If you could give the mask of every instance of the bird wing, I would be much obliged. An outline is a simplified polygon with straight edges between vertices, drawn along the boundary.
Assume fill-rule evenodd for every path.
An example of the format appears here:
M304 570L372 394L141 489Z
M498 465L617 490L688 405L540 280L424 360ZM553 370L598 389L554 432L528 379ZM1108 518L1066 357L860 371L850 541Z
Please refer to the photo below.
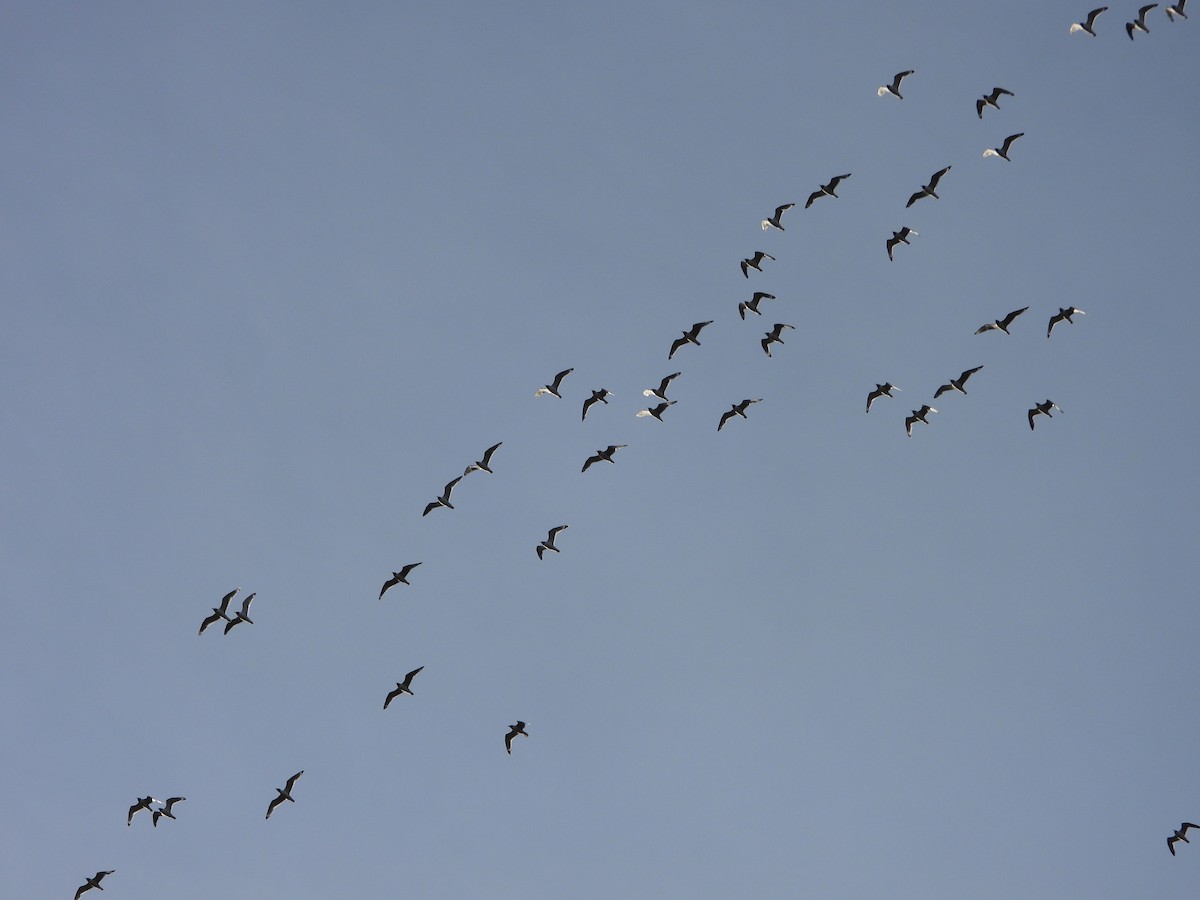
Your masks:
M900 242L894 237L887 240L887 251L889 260L893 260L893 249L895 245Z
M906 205L906 208L910 207L918 200L927 195L926 191L923 189L911 195Z
M241 588L235 588L234 590L226 594L222 599L219 608L223 614L226 612L229 604L232 599L238 592Z
M1174 844L1179 838L1173 835L1173 836L1167 838L1168 847L1172 855L1175 856L1176 852L1174 849Z
M1007 154L1013 142L1024 135L1024 133L1018 133L1013 135L1008 136L1004 141L1001 148L1002 154Z
M997 101L1000 95L1016 96L1014 93L1001 87L994 87L992 93L993 99Z
M556 535L570 526L566 525L559 525L561 526L556 526L549 530L548 537L548 542L553 543Z
M171 810L173 805L178 802L182 802L186 800L186 797L171 797L166 800L162 812L170 815Z
M769 357L772 356L769 346L773 341L769 333L767 336L763 338L760 342L764 351Z
M256 592L253 592L244 599L241 605L241 616L244 618L248 617L248 614L251 603L256 596Z
M598 455L593 455L585 460L581 472L586 472L587 469L594 463L602 460L602 457Z
M435 501L428 504L423 511L422 516L423 517L433 510L437 508L443 504Z
M775 220L778 222L783 213L794 206L794 203L787 203L776 208L775 213Z
M948 166L936 172L931 176L928 188L930 190L936 190L939 181L953 166Z
M506 751L511 754L511 743L515 732L511 730L505 735L504 739L505 743Z
M914 416L910 416L905 418L905 424L907 435L911 438L913 424L919 420Z
M1001 322L1001 326L1005 328L1009 325L1019 316L1023 313L1028 310L1029 306L1008 313Z
M987 323L987 324L980 326L975 332L977 335L985 332L991 330L998 330L1000 326L994 323Z
M866 405L866 411L868 414L875 399L882 395L884 391L878 390L872 390L868 395Z
M294 785L305 772L301 770L289 778L286 784L285 793L290 793Z
M586 419L587 412L590 406L599 400L597 396L592 396L584 401L582 409L581 421Z
M413 678L424 669L422 666L407 673L401 685L405 688L409 687Z
M285 800L282 794L278 794L275 798L273 798L269 804L265 819L269 819L274 810Z
M851 172L843 175L834 176L826 187L827 190L831 192L835 191L840 182L851 177Z
M446 484L443 494L443 497L448 500L453 489L462 479L463 476L458 476Z
M387 710L392 700L401 694L402 691L398 683L396 688L389 692L385 699L385 703L383 709Z
M677 350L688 342L684 336L674 341L671 347L668 358L671 359Z
M720 419L717 430L720 431L728 420L730 418L736 414L733 408L723 414Z
M485 466L489 465L492 457L496 450L501 446L503 442L498 442L490 447L486 450L481 461Z
M1047 332L1047 338L1049 338L1053 329L1056 324L1066 318L1066 313L1056 313L1049 320Z
M1183 822L1181 825L1180 830L1185 836L1188 829L1193 828L1200 829L1200 827L1192 823L1187 822Z
M934 397L935 399L940 396L944 393L953 390L953 386L949 384L942 384L935 392Z
M213 614L203 620L198 633L202 635L206 629L208 627L216 622L222 617L218 614L214 612Z
M1034 422L1034 417L1038 414L1039 410L1035 407L1028 410L1027 414L1028 418L1029 425L1032 431L1035 427Z
M825 192L823 190L819 190L812 193L809 197L805 205L806 209L810 207L815 200L824 195Z
M554 392L557 392L563 379L573 371L573 368L569 368L562 371L557 374L551 384L551 387Z
M986 105L986 101L983 99L977 99L976 104L977 114L980 119L982 119L983 110Z
M422 564L422 562L414 562L416 563L407 564L403 567L400 573L400 578L405 578L414 569Z
M1108 9L1107 5L1093 10L1088 15L1086 21L1086 27L1090 30L1094 24L1095 21L1098 16Z
M545 548L543 544L540 544L535 548L539 559L543 559Z

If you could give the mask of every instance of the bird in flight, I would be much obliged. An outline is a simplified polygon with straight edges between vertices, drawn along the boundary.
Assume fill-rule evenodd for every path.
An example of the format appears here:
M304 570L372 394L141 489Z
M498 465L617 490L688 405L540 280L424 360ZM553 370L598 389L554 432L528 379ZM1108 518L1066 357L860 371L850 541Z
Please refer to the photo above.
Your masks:
M289 778L284 789L275 788L277 795L269 804L265 818L269 819L276 808L285 801L295 802L291 792L296 781L304 774L303 769Z
M992 157L998 157L1010 162L1008 154L1013 142L1023 136L1025 133L1016 133L1005 138L1000 148L987 148L983 153L983 158Z
M1187 16L1184 11L1186 0L1180 0L1173 6L1166 6L1165 11L1168 19L1173 22L1175 21L1175 16L1179 16L1180 18L1187 19Z
M1009 335L1008 327L1017 317L1026 311L1030 307L1025 307L1020 309L1009 312L1005 317L983 325L978 328L975 332L976 335L992 330L1000 330Z
M235 617L227 623L224 629L225 635L235 626L243 622L250 624L254 624L248 615L249 609L252 602L257 593L251 593L243 599L240 610L235 613Z
M762 251L756 251L753 256L742 260L740 264L744 277L749 278L748 271L751 268L761 272L761 262L765 259L776 260L773 256Z
M212 614L203 620L199 630L200 636L211 625L222 619L229 621L229 617L227 612L229 604L232 599L238 592L241 588L236 588L223 597L219 606L212 608Z
M78 888L74 900L78 900L84 893L93 888L103 890L100 883L104 877L115 873L115 869L114 870L99 871L92 877L87 879L85 883Z
M782 213L794 207L795 203L788 203L777 207L773 217L761 220L761 228L765 231L772 227L785 231L784 227L781 222Z
M1030 428L1034 430L1035 425L1034 421L1035 417L1040 414L1048 417L1052 417L1050 410L1055 409L1062 413L1061 407L1048 399L1041 403L1036 403L1034 407L1028 410L1027 416Z
M749 405L760 402L762 398L756 399L745 399L739 403L732 404L731 409L722 414L717 429L720 432L726 422L735 415L743 418L747 418L746 411Z
M991 106L999 109L998 101L1001 95L1015 96L1012 92L1001 87L994 87L990 94L985 95L980 99L976 100L977 116L982 120L983 111L986 106Z
M866 405L866 412L869 413L873 402L881 396L885 396L890 398L894 396L891 392L894 390L899 391L900 389L889 382L881 384L876 384L875 389L868 393Z
M392 700L404 693L413 694L410 688L411 683L414 677L423 670L423 665L407 674L402 682L396 682L396 688L387 695L384 706L385 711L392 701Z
M1167 839L1168 847L1172 855L1176 855L1174 844L1178 841L1190 842L1186 836L1186 832L1191 828L1200 828L1200 827L1192 823L1183 822L1178 830L1176 830L1172 836Z
M595 455L588 458L583 465L581 472L585 472L594 462L605 461L616 464L612 458L615 452L619 449L626 447L628 445L609 445L606 449L598 450Z
M776 299L775 295L763 292L755 292L750 301L739 302L738 307L739 316L744 320L747 311L754 313L761 316L761 313L758 308L760 302L764 299Z
M668 358L671 359L676 351L685 345L691 343L700 346L698 336L701 330L708 325L712 324L712 320L708 321L695 323L690 330L682 332L682 337L674 341L669 352Z
M433 510L439 507L445 507L449 509L455 509L450 501L450 496L454 486L465 476L459 476L448 483L445 487L442 495L435 500L426 505L421 517L423 517Z
M1139 9L1138 15L1134 22L1126 23L1125 27L1129 38L1133 40L1135 30L1145 33L1150 33L1145 21L1145 17L1147 13L1159 5L1155 3L1144 6Z
M678 401L665 401L653 407L640 410L634 415L639 418L652 417L662 422L662 415L669 407Z
M965 388L965 384L970 377L975 373L981 370L984 367L981 365L962 372L958 379L952 379L946 384L941 385L935 392L934 397L935 399L944 393L952 391L956 391L966 394Z
M166 800L163 807L152 811L152 823L155 828L160 817L165 817L173 820L176 818L172 812L172 808L175 803L185 801L186 797L171 797Z
M1080 31L1084 32L1093 37L1096 36L1093 28L1096 18L1108 9L1107 5L1091 10L1083 23L1072 23L1069 29L1069 33L1074 33Z
M907 245L910 243L907 239L910 235L915 236L919 234L906 226L897 231L893 232L892 237L887 240L886 244L889 261L893 261L893 250L896 245L902 243Z
M582 411L582 416L581 420L586 420L586 416L589 408L597 402L602 402L607 405L608 402L606 398L612 394L607 389L601 388L602 389L592 391L592 396L584 401Z
M809 208L815 200L823 196L829 196L837 198L836 189L840 182L851 177L851 173L832 177L830 181L811 194L806 202L805 209Z
M1049 338L1056 324L1061 321L1066 320L1069 324L1073 324L1073 315L1086 315L1085 312L1077 308L1071 306L1066 308L1059 308L1058 312L1050 318L1047 331L1047 338Z
M550 394L561 399L561 395L559 389L564 378L572 372L574 368L569 368L558 373L550 384L545 385L535 391L534 397Z
M408 585L407 577L410 572L423 563L416 562L403 566L399 572L393 572L392 577L383 584L379 594L380 601L384 594L392 587L398 584L403 584Z
M643 390L643 395L648 397L652 396L664 401L669 400L666 396L666 392L671 382L682 373L676 372L662 379L658 388L650 388Z
M568 525L560 525L549 530L547 539L543 541L535 548L539 559L544 558L544 551L549 550L555 552L560 552L555 545L555 539L558 533L568 528Z
M494 471L490 468L490 462L493 454L501 446L503 442L499 442L487 449L483 455L482 459L471 464L464 471L464 477L475 471L483 471L490 474Z
M929 183L924 186L921 190L911 195L905 208L911 207L918 200L928 196L939 200L936 190L939 181L953 166L946 166L933 174L930 179Z
M144 809L149 811L151 803L161 802L151 796L147 796L143 798L138 798L137 802L128 809L127 826L131 825L132 819L136 813Z
M765 333L765 337L760 341L762 348L768 357L773 357L769 346L773 343L784 344L781 337L782 330L786 328L794 330L794 326L784 323L775 323L771 331Z
M511 726L509 731L505 736L505 742L506 752L511 753L511 748L512 740L519 735L529 736L525 729L525 722L519 721Z
M877 96L882 96L886 93L890 93L900 99L904 99L900 92L900 86L903 79L910 75L914 74L915 70L908 70L896 74L891 84L880 86L877 91Z
M937 413L938 410L928 405L924 405L918 410L913 410L905 421L906 432L909 438L912 436L912 426L917 422L929 424L926 417L929 413Z

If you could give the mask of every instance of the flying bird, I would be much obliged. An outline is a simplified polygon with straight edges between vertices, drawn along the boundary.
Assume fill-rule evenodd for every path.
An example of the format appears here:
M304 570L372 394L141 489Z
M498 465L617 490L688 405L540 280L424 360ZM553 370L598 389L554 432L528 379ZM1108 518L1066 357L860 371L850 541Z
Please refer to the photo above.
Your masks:
M648 417L652 417L662 422L662 415L669 407L678 401L671 401L664 401L656 406L638 411L635 416L641 418Z
M1050 318L1047 331L1047 338L1049 338L1056 324L1061 321L1066 320L1069 324L1073 324L1073 315L1086 315L1085 312L1077 308L1071 306L1066 308L1059 308L1058 312Z
M108 875L114 874L116 870L109 870L105 871L99 871L93 876L87 879L85 883L78 888L74 900L78 900L84 893L93 888L103 890L100 883L103 878Z
M785 231L784 227L781 222L782 215L785 211L794 207L795 203L787 203L776 208L774 216L770 218L761 220L761 228L765 231L772 227Z
M605 461L616 464L612 457L616 450L626 447L628 445L609 445L606 449L598 450L595 455L588 458L583 465L581 472L585 472L594 462Z
M1009 335L1008 327L1017 317L1026 311L1030 307L1025 307L1020 309L1009 312L1003 319L999 319L981 326L974 332L977 335L992 330L1000 330Z
M747 419L746 410L750 404L761 402L762 397L757 399L745 399L739 403L733 404L729 410L722 414L717 429L719 431L723 428L724 424L732 417L736 415Z
M946 166L933 174L930 178L929 183L923 186L921 190L911 195L905 208L911 207L918 200L924 197L932 197L935 199L939 199L936 189L940 178L950 170L953 166Z
M558 373L550 384L545 385L535 391L534 397L550 394L561 399L561 395L559 389L564 378L572 372L574 368L569 368Z
M607 405L608 402L606 398L612 394L606 389L602 389L592 391L592 396L584 401L582 409L582 414L581 421L585 420L589 407L597 402L602 402Z
M303 769L289 778L284 789L275 788L277 795L269 804L265 818L269 819L276 808L285 801L295 802L291 792L296 781L304 774Z
M935 392L934 397L935 399L944 393L952 391L956 391L966 394L965 388L965 384L970 377L975 373L981 370L984 367L981 365L962 372L958 379L951 379L949 383L941 385Z
M549 530L547 539L543 541L535 548L539 559L544 558L544 551L549 550L558 553L559 551L554 542L558 533L568 528L568 525L560 525Z
M379 594L380 601L384 594L392 587L398 584L403 584L408 585L407 577L410 572L423 563L416 562L403 566L399 572L393 572L391 578L384 583Z
M753 256L742 260L740 264L744 277L749 278L748 271L751 268L761 272L761 262L765 259L776 260L773 256L762 251L756 251Z
M450 496L454 487L464 476L459 476L448 483L445 487L442 495L434 501L427 504L422 514L423 517L433 510L439 507L445 507L449 509L455 509L450 502Z
M983 109L989 105L999 109L998 100L1001 95L1015 96L1012 92L1001 87L994 87L990 94L985 95L980 99L976 100L976 106L978 117L982 119Z
M900 86L903 79L908 76L914 74L915 70L908 70L896 74L891 84L880 86L877 91L877 96L882 96L886 93L892 94L902 100L903 98L900 92Z
M414 677L423 670L423 665L407 674L402 682L396 682L396 688L387 695L383 709L387 709L392 700L404 693L413 694L410 688L411 683Z
M1183 822L1178 830L1176 830L1172 836L1167 839L1168 847L1172 855L1176 855L1174 845L1177 841L1181 840L1187 843L1191 843L1186 836L1186 832L1191 828L1200 828L1200 827L1192 823Z
M992 157L999 157L1007 161L1011 161L1008 155L1010 149L1013 142L1024 135L1024 133L1016 133L1005 138L1000 148L987 148L983 153L983 158Z
M712 320L708 321L695 323L690 330L682 332L682 337L675 340L671 347L668 357L670 359L678 349L689 343L699 346L698 336L701 330L708 325L712 324Z
M784 344L781 337L782 330L786 328L794 330L794 326L784 323L775 323L771 331L765 333L765 337L760 341L762 348L768 357L773 357L769 346L773 343L777 343Z
M150 796L142 798L138 798L137 802L128 809L127 826L131 825L132 819L136 813L142 810L150 811L150 804L160 802L160 801Z
M162 808L152 811L152 823L155 828L160 817L165 817L173 820L176 818L171 811L174 803L186 801L186 797L171 797L166 800Z
M1170 21L1174 22L1175 16L1179 16L1180 18L1187 19L1187 16L1184 11L1187 0L1180 0L1173 6L1166 6L1165 11L1167 16Z
M200 636L211 625L222 619L229 621L229 617L227 612L230 601L238 592L241 588L236 588L223 597L219 606L212 608L212 614L203 620L199 630Z
M1027 416L1030 427L1033 431L1035 426L1034 419L1036 415L1045 415L1048 417L1052 417L1050 410L1055 409L1062 413L1061 407L1048 399L1041 403L1036 403L1034 407L1028 410Z
M506 752L511 753L511 748L512 740L519 735L529 736L525 729L525 722L519 721L511 726L509 731L505 736L505 742Z
M910 438L912 435L912 426L918 422L929 424L926 417L930 413L937 413L938 410L928 405L924 405L918 410L913 410L910 415L905 420L906 433Z
M758 308L760 302L764 299L768 299L772 300L776 299L775 295L763 292L755 292L750 301L739 302L738 309L740 317L744 320L747 311L754 313L761 316L761 313Z
M875 400L882 396L893 397L892 390L900 391L900 389L889 382L881 384L876 384L875 389L868 393L866 405L866 412L869 413L872 405Z
M1096 19L1099 15L1107 10L1108 6L1102 6L1089 12L1083 23L1072 23L1069 29L1069 33L1074 33L1078 31L1082 31L1093 37L1096 37L1093 27Z
M652 396L664 401L669 400L666 396L666 392L671 382L681 374L679 371L663 378L658 388L650 388L643 390L643 396L651 397Z
M840 182L851 177L851 172L843 175L835 176L826 184L821 187L810 195L806 203L805 208L809 208L815 200L823 196L829 196L837 198L836 189Z
M918 236L917 232L905 226L898 231L893 232L892 237L887 240L886 244L889 261L893 261L893 249L897 244L902 243L907 245L910 243L907 239L909 235Z
M1130 40L1133 40L1134 32L1141 31L1145 33L1150 33L1145 21L1145 17L1147 13L1159 5L1156 3L1144 6L1139 9L1138 15L1134 22L1126 23L1125 27Z
M243 622L250 624L254 624L248 615L250 606L257 593L251 593L243 599L240 610L235 613L235 617L227 623L224 629L225 635L235 626Z
M493 454L501 446L503 442L499 442L487 449L483 455L482 460L477 461L468 466L464 471L464 477L475 471L483 471L490 474L494 472L490 467L490 462Z

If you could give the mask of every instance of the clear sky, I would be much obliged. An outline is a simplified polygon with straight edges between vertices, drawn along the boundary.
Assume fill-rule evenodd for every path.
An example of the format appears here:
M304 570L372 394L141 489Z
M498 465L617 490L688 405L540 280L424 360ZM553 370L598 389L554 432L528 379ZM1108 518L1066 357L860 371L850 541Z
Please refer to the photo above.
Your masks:
M1098 37L1067 33L1088 3L237 3L91 2L8 3L0 30L3 502L0 700L5 726L0 855L6 897L67 897L98 869L110 900L221 898L1119 898L1193 895L1200 880L1200 845L1164 846L1181 820L1200 821L1192 680L1196 647L1197 419L1187 386L1196 355L1200 16L1172 24L1158 7L1133 42L1123 28L1137 7L1114 6L1097 21ZM257 592L249 625L197 635L200 622L232 587ZM125 821L128 806L143 795L187 797L173 822ZM453 510L420 510L497 440L493 469L457 484ZM664 422L636 418L646 388L678 370ZM294 800L263 821L275 788L301 769ZM967 390L932 399L938 384L980 364ZM758 342L775 321L794 325L769 360ZM709 319L699 345L666 355L679 332ZM1028 429L1026 409L1049 397L1064 410ZM904 416L925 402L941 410L906 438ZM884 240L904 225L920 232L888 262ZM420 665L413 693L381 708L395 682ZM1015 93L977 118L974 101L997 85ZM864 414L867 391L886 380L903 389ZM737 262L758 249L777 257L745 280ZM717 433L718 416L744 397L763 399ZM742 322L736 306L756 290L777 295ZM1049 316L1069 304L1087 312L1045 337ZM938 200L905 201L945 165ZM803 203L829 177L848 173L835 198ZM1007 335L974 329L1026 305ZM534 546L560 523L559 552L539 562ZM584 458L610 443L629 446L581 475ZM614 394L580 422L581 401L602 386ZM569 366L560 401L533 392ZM907 68L903 102L875 91ZM1008 162L981 153L1020 131ZM504 754L504 731L520 719L530 732ZM379 601L391 571L424 563ZM784 233L758 225L785 202Z

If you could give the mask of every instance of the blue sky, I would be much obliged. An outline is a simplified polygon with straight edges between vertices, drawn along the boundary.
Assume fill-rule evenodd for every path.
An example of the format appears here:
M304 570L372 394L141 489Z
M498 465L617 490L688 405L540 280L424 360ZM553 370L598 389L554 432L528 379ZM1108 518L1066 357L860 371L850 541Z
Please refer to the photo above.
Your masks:
M1087 4L723 4L497 5L138 3L10 4L0 36L2 183L4 507L0 568L9 602L0 647L0 695L8 728L0 857L12 896L68 896L99 868L112 898L319 897L1113 897L1185 895L1200 875L1200 848L1169 857L1164 840L1200 807L1186 752L1200 737L1187 697L1195 644L1196 425L1186 390L1199 326L1194 252L1200 203L1197 24L1150 13L1151 34L1125 37L1137 7L1111 7L1091 37L1066 32ZM195 635L201 619L234 585L257 593L250 626ZM449 510L419 515L447 482L499 440L493 473L465 477ZM145 793L187 796L173 823L123 818ZM635 418L646 388L678 370L664 422ZM295 801L262 820L275 788L303 768ZM967 395L932 396L938 384L978 364ZM1064 409L1029 432L1025 410L1049 396ZM666 354L681 330L711 318L698 346ZM973 102L997 84L1015 92L978 120ZM863 415L866 392L887 379L904 390ZM758 289L778 296L743 323L736 305ZM758 342L775 321L794 325L768 360ZM941 411L906 438L903 417L928 401ZM831 176L850 172L836 200L803 201ZM747 396L763 400L717 434L720 413ZM905 201L946 164L939 200ZM920 232L888 262L884 240L903 225ZM418 665L413 692L381 710L387 691ZM1009 336L974 329L1025 305ZM1088 313L1044 336L1049 315L1071 304ZM410 581L375 599L389 573L419 559ZM737 261L758 249L777 257L744 280ZM758 222L787 201L786 232L762 232ZM568 366L562 401L532 393ZM581 475L583 459L610 443L629 446ZM580 422L581 401L602 386L614 395ZM533 549L559 523L558 553L539 561ZM980 155L1018 131L1010 163ZM520 718L530 733L504 754L503 733ZM905 68L904 101L875 94Z

